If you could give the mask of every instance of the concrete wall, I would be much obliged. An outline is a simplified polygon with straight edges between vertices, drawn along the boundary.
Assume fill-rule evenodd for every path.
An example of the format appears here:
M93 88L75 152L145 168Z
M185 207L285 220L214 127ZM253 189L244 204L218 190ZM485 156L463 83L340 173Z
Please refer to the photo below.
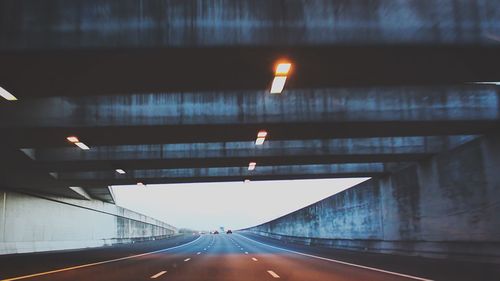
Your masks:
M500 135L483 137L454 149L380 179L372 179L300 210L264 224L248 229L260 234L286 240L309 244L317 244L346 249L397 254L494 262L500 263L500 178Z
M21 0L15 1L0 1L0 49L36 48L113 47L176 47L244 45L262 45L281 46L313 44L321 45L334 44L498 44L500 9L494 0L443 0L439 1L429 0L374 0L370 1L358 0L340 1L318 0L294 0L280 1L258 0L186 0L182 1L170 0L95 0L75 1L53 0L48 1Z
M89 200L91 201L50 197L40 197L0 190L0 254L8 254L94 247L167 237L175 233L177 228L135 212L110 204L99 201Z

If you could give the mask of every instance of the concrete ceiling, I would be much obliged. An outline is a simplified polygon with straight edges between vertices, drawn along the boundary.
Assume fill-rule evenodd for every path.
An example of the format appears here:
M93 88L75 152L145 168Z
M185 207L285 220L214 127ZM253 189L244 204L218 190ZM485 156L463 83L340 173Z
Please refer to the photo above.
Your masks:
M431 1L405 2L385 0L373 1L269 1L265 0L211 1L136 0L72 1L48 0L42 4L35 1L0 1L0 85L18 98L16 102L0 101L0 187L77 198L86 197L67 187L78 186L92 198L113 202L108 186L114 184L263 180L368 176L379 176L472 140L478 135L500 129L500 97L497 86L470 83L482 81L500 81L500 15L498 5L483 1L454 3L454 9L443 9ZM293 70L282 95L270 95L268 91L276 62L282 59L293 61ZM72 134L91 148L85 152L65 140ZM269 134L264 146L254 146L258 130L266 130ZM247 171L251 161L258 162L255 171ZM117 174L114 169L125 169L126 175Z

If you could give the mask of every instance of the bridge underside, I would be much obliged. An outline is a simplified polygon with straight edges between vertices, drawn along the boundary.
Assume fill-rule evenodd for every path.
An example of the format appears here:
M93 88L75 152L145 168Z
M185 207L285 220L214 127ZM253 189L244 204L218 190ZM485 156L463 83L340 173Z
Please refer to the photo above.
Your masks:
M90 197L113 202L109 185L318 178L384 176L500 129L500 98L497 86L474 83L500 81L499 14L497 5L482 1L454 3L454 10L441 9L433 1L401 2L394 1L352 1L348 4L329 1L288 1L286 7L279 1L190 1L188 5L175 1L108 1L63 2L54 0L41 4L29 0L30 5L0 1L0 86L19 98L16 102L0 101L0 128L1 136L0 188L78 198ZM294 66L282 95L269 95L275 63L285 58ZM75 135L91 149L83 151L65 139ZM254 144L259 130L267 130L268 136L262 147ZM247 170L250 162L256 162L255 170ZM123 169L125 174L118 174L115 169Z

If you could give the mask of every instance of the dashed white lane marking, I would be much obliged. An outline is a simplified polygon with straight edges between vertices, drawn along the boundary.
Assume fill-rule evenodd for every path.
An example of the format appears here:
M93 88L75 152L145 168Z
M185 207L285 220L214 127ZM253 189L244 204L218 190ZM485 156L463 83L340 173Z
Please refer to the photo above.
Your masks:
M258 259L254 257L252 257L252 260L256 262L258 261Z
M271 270L267 270L268 273L274 278L280 278L280 276L273 271Z
M202 252L197 252L197 255L200 255L201 253Z
M186 246L196 242L203 237L199 236L198 238L192 241L185 244L180 245L151 252L120 258L104 261L93 263L81 265L65 268L44 272L38 273L22 276L4 279L0 280L1 281L12 281L30 278L51 274L68 271L83 268L104 264L121 261L144 256L162 252Z
M332 262L351 266L375 271L393 275L404 277L416 280L425 281L433 281L435 280L423 278L410 275L403 274L395 272L388 271L376 268L359 265L341 261L322 257L303 253L278 247L273 246L263 243L257 241L247 237L240 235L242 237L246 239L265 246L276 249L289 252L300 255L323 260Z
M168 271L162 271L150 277L151 279L155 279L166 273Z
M249 253L245 251L245 255L246 253L248 256Z
M190 258L186 258L184 261L186 262L192 259Z

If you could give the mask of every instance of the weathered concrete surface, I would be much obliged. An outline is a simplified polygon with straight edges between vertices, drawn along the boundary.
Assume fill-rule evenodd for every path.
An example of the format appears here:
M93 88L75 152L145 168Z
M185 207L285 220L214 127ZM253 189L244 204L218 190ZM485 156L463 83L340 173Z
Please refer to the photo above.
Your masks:
M318 122L366 122L455 121L498 121L500 117L500 99L496 86L458 86L454 87L401 87L379 88L289 90L285 95L269 95L267 91L250 91L175 93L86 97L59 97L28 100L18 103L0 104L0 128L69 127L145 126L190 125L221 125L236 124L240 125L265 123L272 124Z
M350 174L360 176L388 173L397 163L356 163L334 164L289 165L275 166L259 166L257 162L257 167L252 171L248 171L248 165L244 167L226 167L204 168L178 169L135 170L130 171L126 174L119 174L114 171L83 172L67 173L58 173L59 180L107 180L111 182L116 179L166 178L164 179L182 177L190 178L201 177L221 177L239 176L243 177L248 176L271 175L315 175L333 175L335 174L346 175Z
M24 0L22 1L0 1L0 49L31 49L145 47L265 46L352 44L498 44L500 31L500 8L495 1L414 0L410 1L385 0L367 1L360 0L340 1L316 0L290 0L284 1L250 0L237 1L205 0L180 1L172 0L153 1L137 0L75 1L53 0L44 2Z
M459 147L453 151L444 153L381 179L373 179L300 210L264 224L249 229L262 234L305 243L322 244L334 247L396 254L467 259L477 261L481 260L500 263L500 221L498 217L500 210L500 180L498 176L500 169L500 135L485 137Z
M98 160L103 161L130 160L151 160L184 159L191 158L195 159L212 158L257 157L267 157L278 156L283 157L300 155L305 156L326 155L337 156L360 155L386 155L413 154L430 155L446 150L470 140L476 136L457 136L401 137L371 138L332 139L312 140L296 140L278 141L268 140L273 135L269 133L264 145L256 146L254 141L242 142L223 142L178 144L146 145L98 146L84 153L76 147L34 149L32 154L33 159L47 164L51 162L84 161Z
M54 197L40 197L0 190L0 254L22 253L94 247L167 237L176 233L176 228L165 223L114 205L94 200L89 201Z

